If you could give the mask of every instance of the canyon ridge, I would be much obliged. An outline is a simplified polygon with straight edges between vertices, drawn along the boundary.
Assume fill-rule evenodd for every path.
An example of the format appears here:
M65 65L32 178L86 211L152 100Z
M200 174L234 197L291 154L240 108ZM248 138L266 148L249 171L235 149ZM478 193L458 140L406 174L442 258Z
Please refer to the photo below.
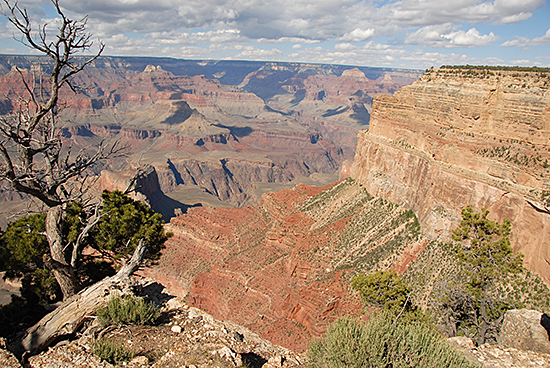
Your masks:
M548 284L550 280L548 237L550 155L549 138L550 109L548 89L550 81L545 71L460 67L429 69L420 79L391 96L380 94L374 100L369 129L360 131L354 161L343 165L340 182L320 188L300 185L282 191L264 194L260 205L241 208L191 208L186 215L173 218L168 227L175 235L168 243L158 265L146 271L191 304L209 311L217 318L229 319L248 327L273 342L302 351L312 335L319 336L329 323L341 315L361 312L361 302L350 286L350 279L357 274L390 269L397 271L418 291L415 303L429 307L440 283L451 278L456 270L456 260L445 245L461 218L461 209L469 205L490 210L490 218L499 221L509 217L512 223L512 247L525 255L524 266Z
M349 284L356 274L392 269L405 278L416 291L413 302L430 309L440 284L453 278L458 265L447 244L465 206L490 210L491 220L511 219L513 248L523 253L528 285L539 278L549 285L548 220L550 213L549 70L488 67L444 67L420 71L281 63L239 62L200 62L166 59L99 58L77 82L86 87L78 96L65 91L60 115L66 123L63 136L76 148L85 149L111 137L127 146L128 158L93 168L101 180L101 189L123 189L139 164L147 166L137 185L143 199L171 221L165 227L174 234L156 265L141 270L193 306L206 310L218 319L234 321L277 344L303 352L312 336L319 336L338 316L361 313L363 304ZM0 89L7 98L0 102L3 112L18 107L12 103L23 88L15 82L21 72L31 74L48 63L30 65L34 58L5 56L1 61ZM2 189L3 209L25 200Z
M155 169L161 190L170 197L163 203L151 203L169 220L177 207L185 212L186 205L207 204L218 206L240 206L259 202L261 193L305 181L319 185L334 182L343 161L353 158L358 130L368 127L373 97L379 93L392 94L404 85L411 83L422 74L418 71L397 69L287 63L222 61L196 61L159 58L100 57L75 77L75 83L82 87L77 95L68 89L62 90L59 113L66 139L65 146L76 150L98 145L104 139L126 147L126 157L93 168L98 176L102 170L114 171L133 170L141 164L152 165ZM6 112L16 107L17 98L24 90L20 72L30 78L51 66L46 58L0 55L0 111ZM1 189L3 208L12 208L19 195ZM106 180L105 188L115 188L117 184Z

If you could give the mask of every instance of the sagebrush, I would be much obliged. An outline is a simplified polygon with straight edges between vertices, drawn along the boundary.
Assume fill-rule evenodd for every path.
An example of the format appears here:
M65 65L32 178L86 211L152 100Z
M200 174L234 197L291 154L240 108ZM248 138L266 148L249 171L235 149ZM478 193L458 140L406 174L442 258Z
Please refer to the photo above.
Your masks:
M350 317L345 317L338 320L329 327L323 337L312 341L308 353L308 359L312 368L384 368L388 367L397 368L430 367L466 368L480 367L479 365L468 360L463 354L456 350L429 324L420 322L410 323L396 323L391 313L380 313L366 322L362 322Z
M123 344L104 337L96 340L93 346L93 350L94 354L98 356L102 359L112 364L118 364L130 361L135 356L135 352L131 350L126 349Z
M113 324L136 324L140 325L147 324L152 324L160 317L160 310L151 302L146 302L143 298L132 295L120 296L115 294L108 302L106 307L98 310L97 315L99 321L102 326L107 326Z

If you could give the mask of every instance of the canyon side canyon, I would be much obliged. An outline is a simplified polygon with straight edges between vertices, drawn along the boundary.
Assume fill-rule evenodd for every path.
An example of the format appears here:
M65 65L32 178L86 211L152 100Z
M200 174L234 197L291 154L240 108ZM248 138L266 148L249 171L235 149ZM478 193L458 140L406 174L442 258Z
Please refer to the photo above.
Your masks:
M87 87L79 96L65 91L60 115L67 123L63 130L68 143L79 149L94 145L108 137L127 145L128 157L93 169L98 176L102 172L102 188L121 189L140 163L149 165L139 184L148 202L171 221L165 227L173 233L157 264L140 272L160 282L192 306L206 310L216 318L236 322L277 344L304 352L312 336L319 336L338 316L361 313L363 303L349 285L353 275L393 268L419 292L413 297L419 305L429 307L440 281L452 278L457 265L446 244L461 218L461 209L468 205L489 210L491 220L512 219L512 247L525 255L524 266L550 285L550 162L550 82L548 71L450 67L420 71L281 63L188 61L169 59L103 57L97 60L77 81ZM23 89L16 81L20 73L33 74L32 57L0 57L0 92L9 97L0 102L2 112L15 108L14 99ZM0 191L3 209L21 200L4 188Z
M549 77L543 72L450 67L429 70L416 82L399 90L394 96L378 95L374 100L369 130L360 131L354 162L344 164L341 182L322 188L301 185L280 192L263 194L261 205L237 209L191 208L186 215L172 219L168 227L175 235L169 242L159 265L147 272L194 305L213 313L217 318L234 320L278 344L303 351L310 337L321 334L329 322L341 315L360 312L361 303L348 285L352 276L382 269L394 269L419 290L416 302L428 306L439 281L452 277L456 261L444 245L461 219L461 209L467 205L490 210L490 219L512 219L512 247L525 255L524 265L549 284L548 226L549 126L550 122Z
M419 71L393 69L283 63L220 61L193 61L162 58L101 57L80 73L75 81L82 88L77 95L67 89L62 91L59 115L64 124L65 144L74 150L96 145L106 139L126 146L127 158L112 160L94 168L97 175L104 169L112 171L132 169L143 163L155 167L162 191L176 201L188 204L240 205L258 203L262 192L279 188L277 184L287 184L298 178L313 183L333 183L343 162L355 154L357 131L368 126L373 97L379 93L392 94L402 86L411 83L421 75ZM20 73L29 78L50 67L48 59L29 56L0 56L0 110L6 112L17 106L17 97L25 94ZM5 207L18 196L3 189L0 194ZM172 206L162 214L168 219L174 215Z

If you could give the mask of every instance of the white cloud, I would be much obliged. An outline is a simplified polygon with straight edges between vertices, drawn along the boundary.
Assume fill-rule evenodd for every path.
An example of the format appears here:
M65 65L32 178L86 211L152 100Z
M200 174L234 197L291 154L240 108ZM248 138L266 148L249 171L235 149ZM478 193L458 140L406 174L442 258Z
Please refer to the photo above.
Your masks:
M389 20L398 22L404 26L416 26L433 25L448 22L453 22L488 23L493 22L506 24L523 21L531 16L530 12L539 8L545 4L545 0L497 0L491 1L465 0L450 2L445 2L430 0L403 0L380 7L380 11L385 12Z
M230 58L235 59L258 60L280 60L284 54L279 50L275 48L269 50L265 49L261 49L251 46L245 46L240 53Z
M532 66L534 63L531 61L527 59L519 59L517 60L511 60L510 63L514 65L527 66Z
M165 45L193 45L219 43L242 42L248 42L250 40L241 36L239 31L235 29L223 29L219 30L212 30L204 32L195 32L191 33L185 32L154 32L146 35L146 38L153 39L157 43Z
M407 37L404 44L409 44L423 46L427 46L443 48L472 47L486 46L494 42L499 38L492 33L483 35L476 28L472 28L467 31L461 30L455 31L455 26L450 23L446 23L446 24L422 27Z
M319 40L315 40L297 37L280 37L282 38L274 39L260 38L256 40L257 42L262 43L270 44L285 43L289 42L292 43L314 44L320 42Z
M529 18L533 11L544 5L545 0L463 0L454 2L429 0L405 0L390 2L342 0L156 0L96 0L92 1L69 1L61 4L71 16L77 18L89 14L91 31L96 37L107 38L117 34L134 33L141 35L162 35L165 44L168 37L174 37L174 44L188 41L190 45L201 42L195 31L215 31L236 30L241 38L263 43L279 43L290 42L303 44L326 41L349 42L360 42L379 37L391 37L401 34L405 29L462 22L479 23L499 23L506 24L523 21ZM476 44L489 41L488 35L480 35L471 30L470 34L455 34L453 42L443 42L446 48L454 42L470 41ZM28 0L21 3L38 9L40 4L47 4L48 0ZM234 38L229 37L216 42L237 42ZM212 37L225 37L229 34L217 35L211 34Z
M343 36L336 38L336 42L337 41L356 42L365 41L368 39L372 38L376 32L374 28L369 28L365 30L357 28L356 29L343 35Z
M353 65L366 65L387 66L424 69L433 66L437 66L445 64L481 64L485 65L504 64L503 60L494 57L488 58L477 58L471 57L465 54L430 52L426 52L420 49L411 50L401 47L396 47L371 41L369 41L360 47L350 43L341 43L334 46L334 50L330 50L322 47L306 48L297 51L289 55L294 61L307 62L330 63Z
M550 29L542 36L532 39L531 40L527 38L523 37L518 37L514 40L504 42L501 46L508 47L525 47L538 46L543 45L550 44Z
M107 45L106 54L125 55L158 55L185 58L220 58L304 61L370 65L424 67L444 63L489 63L490 58L474 58L463 54L447 53L450 48L466 48L487 46L497 41L499 35L506 34L503 28L512 23L536 21L537 17L531 17L534 11L548 11L544 0L462 0L458 1L412 0L157 0L99 0L90 1L62 0L62 5L69 16L76 19L88 14L90 30L93 35L102 39ZM550 30L543 36L534 38L527 33L503 43L502 46L526 47L550 44ZM52 12L43 10L50 0L20 0L20 5L32 7L28 10L36 19L51 20ZM0 31L0 38L10 39L13 32L3 27ZM427 53L424 46L439 48L441 52ZM501 24L494 33L488 27ZM510 59L521 59L519 55L512 56L510 51ZM529 55L534 61L537 55ZM485 24L484 29L476 24ZM9 43L3 50L11 48ZM392 45L386 44L390 38Z
M532 13L526 12L520 12L520 13L502 17L501 19L496 22L499 24L508 24L519 23L528 19L532 16Z

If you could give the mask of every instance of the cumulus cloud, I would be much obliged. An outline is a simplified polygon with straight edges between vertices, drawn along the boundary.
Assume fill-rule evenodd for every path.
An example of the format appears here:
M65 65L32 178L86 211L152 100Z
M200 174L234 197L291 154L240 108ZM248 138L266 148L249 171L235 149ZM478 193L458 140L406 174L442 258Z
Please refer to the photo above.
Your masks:
M349 42L360 42L379 37L391 37L401 33L403 29L457 22L484 23L492 22L506 24L523 21L529 18L533 11L544 5L545 0L464 0L457 2L446 2L443 7L440 1L430 0L403 0L389 3L370 1L341 0L157 0L153 2L149 0L96 0L92 1L71 1L61 4L72 17L90 16L90 25L95 36L107 38L115 34L126 33L149 34L153 32L174 34L177 39L179 33L193 33L194 29L219 31L229 29L239 30L240 36L261 42L278 43L287 42L302 43L326 41ZM24 0L22 4L37 7L48 3L47 0Z
M465 54L433 52L426 52L421 49L409 50L403 47L397 47L372 41L368 41L363 45L357 45L350 43L340 43L335 45L333 50L328 49L320 46L313 48L306 48L295 51L291 56L294 61L309 62L330 63L351 65L368 65L388 66L424 69L433 66L437 66L445 64L504 64L503 60L494 57L488 58L477 58L471 57Z
M282 38L274 39L260 38L256 40L257 42L262 43L270 43L274 44L281 43L298 43L309 44L313 44L321 42L322 41L296 37L280 37Z
M531 39L523 37L518 37L514 40L504 42L501 46L508 47L525 47L538 46L548 44L550 44L550 29L549 28L547 32L543 36Z
M527 12L520 12L520 13L502 17L502 18L497 21L498 24L508 24L519 23L528 19L532 16L532 13Z
M347 33L340 37L336 38L336 42L337 41L358 42L367 40L374 36L375 32L376 33L374 28L369 28L365 30L357 28L352 31Z
M157 44L168 45L180 44L191 45L217 43L242 42L250 41L246 38L243 38L238 30L232 29L224 29L220 30L212 30L204 32L195 32L191 33L185 32L155 32L147 34L147 38L154 39Z
M486 46L494 42L498 39L493 33L482 35L477 29L472 28L467 31L461 30L455 31L455 26L450 23L446 23L446 24L422 27L407 37L404 44L408 44L444 48L470 47Z
M273 49L261 49L251 46L245 46L239 54L235 55L232 59L236 59L259 60L280 60L284 54L279 50L275 48Z
M424 67L444 63L488 63L488 58L477 59L461 54L449 53L449 49L487 46L498 40L498 33L483 29L478 24L490 26L533 21L532 13L544 6L546 0L464 0L453 2L444 2L432 0L250 0L121 0L68 1L62 1L63 10L74 19L89 15L89 27L93 35L102 39L107 45L106 54L167 56L185 58L222 58L303 61L367 65ZM20 5L28 7L34 19L49 21L56 14L46 7L50 0L20 0ZM524 47L549 44L550 35L548 31L543 37L525 36L503 42L502 46ZM0 38L10 39L12 33L0 27ZM438 48L440 52L428 53L424 46ZM11 44L2 48L8 50Z
M531 16L531 12L541 7L545 4L545 0L500 0L488 1L468 0L441 3L441 1L427 0L403 0L380 7L381 11L385 12L390 20L396 21L404 25L413 26L433 25L448 22L456 22L487 23L492 22L508 24L525 20Z
M513 60L509 61L514 65L525 66L532 66L534 63L531 61L527 59L519 59L517 60Z

